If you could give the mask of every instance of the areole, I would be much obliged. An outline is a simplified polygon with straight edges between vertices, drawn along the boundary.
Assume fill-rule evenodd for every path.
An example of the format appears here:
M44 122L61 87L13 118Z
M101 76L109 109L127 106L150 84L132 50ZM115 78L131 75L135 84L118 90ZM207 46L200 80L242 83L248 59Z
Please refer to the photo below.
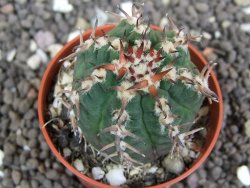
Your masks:
M42 80L39 92L38 107L38 111L39 117L40 127L44 135L46 141L53 152L59 160L67 168L75 174L81 181L85 185L91 187L113 187L94 180L88 177L76 170L73 166L69 164L57 150L49 136L47 130L42 127L45 123L46 110L47 106L47 98L49 91L52 86L53 79L57 74L61 64L59 60L65 57L71 53L73 48L79 44L79 37L77 37L64 46L64 47L50 63L46 71ZM185 178L193 172L203 163L210 153L214 146L218 137L220 129L222 124L223 114L223 107L222 96L220 88L217 79L212 71L209 83L212 90L218 95L219 103L212 103L210 106L210 123L206 143L204 147L200 156L189 169L184 172L179 176L167 182L152 187L158 188L172 185L180 181ZM206 60L202 56L192 45L189 45L189 49L192 61L198 68L200 70L207 64ZM98 27L95 34L99 36L103 35L103 31L107 32L113 29L115 27L114 23L100 27ZM86 40L91 34L91 29L83 34L83 39ZM158 27L150 25L152 26L150 27L156 30L160 30Z

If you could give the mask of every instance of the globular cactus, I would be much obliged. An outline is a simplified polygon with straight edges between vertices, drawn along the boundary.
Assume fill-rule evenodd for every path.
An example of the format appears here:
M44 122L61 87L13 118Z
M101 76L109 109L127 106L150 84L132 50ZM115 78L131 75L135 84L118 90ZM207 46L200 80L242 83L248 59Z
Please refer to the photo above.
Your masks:
M217 95L208 88L208 79L211 68L208 64L200 73L191 61L188 49L188 42L197 38L186 34L174 24L171 18L169 18L169 28L158 32L143 22L142 7L133 4L132 17L121 10L126 15L114 29L100 37L96 36L96 26L89 39L84 42L80 35L80 43L75 52L62 60L66 62L64 67L71 67L73 76L72 84L60 95L66 95L66 101L61 103L69 109L69 115L72 126L75 131L80 127L80 131L91 146L104 156L103 162L109 159L125 166L138 166L153 161L159 157L169 154L174 155L180 148L193 147L186 143L188 136L202 129L189 130L206 96L209 101L217 101ZM69 60L73 60L72 64L67 64Z

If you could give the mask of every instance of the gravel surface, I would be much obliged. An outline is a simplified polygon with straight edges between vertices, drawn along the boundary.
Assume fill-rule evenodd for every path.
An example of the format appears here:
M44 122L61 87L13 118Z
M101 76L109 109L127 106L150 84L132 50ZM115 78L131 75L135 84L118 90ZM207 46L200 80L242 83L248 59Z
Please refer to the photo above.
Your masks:
M65 187L70 188L81 187L79 181L57 161L49 149L40 131L37 116L37 98L40 82L49 60L67 41L71 32L71 37L79 27L86 29L90 26L97 12L102 18L102 23L107 22L110 16L104 17L101 10L115 11L115 6L123 1L113 0L92 1L88 0L76 1L61 1L64 6L56 7L53 1L43 0L32 1L22 0L0 0L0 7L0 139L0 187L7 188L19 187L24 188L34 187L57 188ZM250 16L246 10L250 4L249 0L205 0L201 1L189 0L154 0L145 2L145 14L152 23L159 25L166 23L165 14L167 13L176 19L179 25L194 33L203 33L204 38L201 43L196 44L204 53L209 60L216 60L218 64L216 70L222 89L224 97L224 108L225 112L223 128L215 148L210 156L203 166L185 180L173 186L178 188L187 187L195 188L202 187L208 188L225 187L236 188L245 186L237 178L237 169L243 165L250 168L250 65Z

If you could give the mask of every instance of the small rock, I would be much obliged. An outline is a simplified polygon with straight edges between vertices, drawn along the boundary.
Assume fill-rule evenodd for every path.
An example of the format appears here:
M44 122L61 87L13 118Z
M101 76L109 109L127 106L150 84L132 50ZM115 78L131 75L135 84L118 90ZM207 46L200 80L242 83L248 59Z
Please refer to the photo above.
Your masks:
M220 31L216 31L214 34L215 38L217 39L221 38L221 32Z
M40 55L39 57L37 54L36 54L32 55L32 56L28 58L27 63L27 64L32 70L36 70L40 67L41 61Z
M27 160L26 166L28 170L32 170L37 169L37 168L39 164L37 160L38 159L31 158Z
M74 166L78 171L83 172L85 168L84 168L82 160L78 159L76 159L73 163Z
M102 170L103 169L99 167L95 167L93 168L92 169L92 175L95 180L99 180L103 178L105 174L106 173Z
M164 28L169 22L167 18L165 17L163 17L160 21L160 28Z
M55 43L55 38L53 33L49 31L43 31L42 30L38 31L35 35L35 39L36 43L41 49L46 50L46 48L50 45Z
M242 9L242 10L245 14L249 15L250 13L250 6L248 7Z
M249 138L250 136L250 120L247 120L244 124L244 129L245 133Z
M209 8L208 4L206 3L195 3L195 6L196 10L202 13L204 13L208 12Z
M108 20L108 16L103 10L98 8L97 6L95 9L96 15L97 16L91 20L91 23L92 27L93 27L96 21L96 18L98 19L98 26L100 26L106 24Z
M242 31L250 33L250 23L244 23L240 25L240 28Z
M85 30L91 27L90 26L90 25L84 18L78 17L76 22L76 26L74 26L78 29L79 28Z
M49 46L48 47L47 49L50 54L51 59L52 58L56 56L55 55L63 48L63 45L59 44L53 44Z
M1 167L3 163L4 153L0 148L0 167Z
M170 4L171 0L162 0L162 4L166 6L168 6Z
M46 177L51 180L55 180L59 179L59 175L56 170L52 170L54 169L46 171Z
M133 5L132 1L125 1L127 2L122 2L120 5L121 8L127 13L129 13L127 14L131 16L132 14L132 5ZM124 14L122 13L119 14L122 16L124 16Z
M70 4L68 0L54 0L53 3L53 9L55 12L59 12L66 13L71 12L74 8L72 4Z
M71 151L69 148L63 148L63 156L66 158L70 156L72 152Z
M198 181L199 179L196 173L192 174L187 178L187 181L188 187L197 188L198 186Z
M16 146L13 144L9 142L8 142L6 143L5 143L3 147L4 149L4 154L7 155L13 155L16 151Z
M212 169L211 174L212 178L215 180L219 179L222 172L222 169L221 168L217 166L217 167L212 168L211 171Z
M185 166L183 161L180 157L176 156L172 156L172 158L170 155L166 156L163 160L162 164L168 172L170 172L174 174L179 175L184 170Z
M222 27L224 28L228 28L231 24L231 22L227 20L224 20L222 23Z
M207 32L203 32L202 34L205 39L211 40L212 38L211 34Z
M18 171L17 170L13 170L11 174L12 179L15 184L18 185L20 183L22 174Z
M30 188L30 185L28 181L26 180L22 180L20 184L20 188Z
M250 185L250 172L248 167L244 165L237 168L237 177L243 185L248 186Z
M67 40L68 42L72 40L76 37L79 36L80 33L79 30L76 30L72 32L68 35L68 39Z
M250 0L234 0L235 4L239 6L249 6L250 4Z
M35 41L33 40L31 40L30 43L29 48L31 52L35 52L37 49L37 45Z
M7 4L1 7L1 12L4 14L9 14L13 13L14 8L12 4L10 3Z
M40 58L42 62L42 63L47 64L48 62L48 57L46 53L41 49L37 49L36 52L36 53Z
M109 184L113 186L119 186L125 183L126 183L126 179L124 175L124 169L120 167L119 168L115 168L110 170L106 175L107 176L105 176Z
M16 49L14 49L10 51L7 53L6 59L8 62L12 62L14 59L16 55Z

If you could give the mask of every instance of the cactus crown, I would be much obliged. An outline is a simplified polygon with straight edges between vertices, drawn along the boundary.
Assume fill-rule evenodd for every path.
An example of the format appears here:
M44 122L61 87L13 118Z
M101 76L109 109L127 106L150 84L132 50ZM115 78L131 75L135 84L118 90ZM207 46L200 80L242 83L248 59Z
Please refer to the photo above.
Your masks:
M62 104L69 109L69 117L74 131L80 131L91 146L104 156L103 162L110 159L127 167L143 165L169 153L173 155L182 147L188 147L187 141L188 136L200 130L189 131L192 124L205 96L211 101L217 101L217 95L208 88L208 79L211 68L208 64L200 73L190 59L187 43L197 38L186 34L174 24L173 20L169 17L169 28L162 31L157 31L144 23L142 13L142 7L134 4L131 16L121 10L126 15L114 29L100 37L95 36L97 22L89 39L84 42L80 34L80 43L75 52L64 59L64 68L73 78L61 94L54 92L63 100ZM68 60L72 60L70 64Z

